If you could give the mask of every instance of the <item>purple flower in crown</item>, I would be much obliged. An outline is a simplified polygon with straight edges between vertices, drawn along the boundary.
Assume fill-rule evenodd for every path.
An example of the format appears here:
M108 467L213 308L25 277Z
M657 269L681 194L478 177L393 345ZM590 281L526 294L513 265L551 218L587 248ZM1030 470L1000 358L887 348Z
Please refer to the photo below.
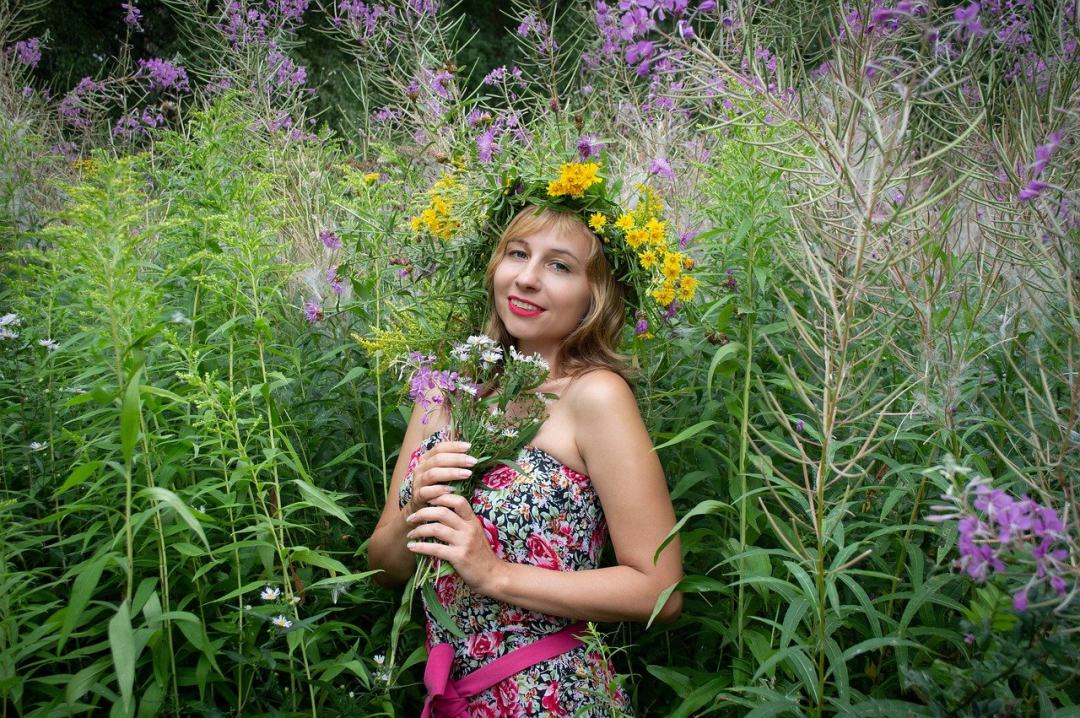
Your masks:
M341 248L342 244L340 239L332 230L326 229L328 230L322 230L319 234L319 238L328 250L336 250Z
M675 173L667 160L663 158L656 158L650 165L648 173L651 175L658 175L663 177L670 181L674 182L675 178Z
M584 160L597 155L601 152L603 146L596 136L591 134L581 136L576 145L578 151L580 156Z
M323 308L316 300L310 300L304 304L304 317L308 322L313 323L320 321L324 318Z
M153 58L149 60L142 59L138 61L140 75L146 78L151 89L162 90L190 90L188 76L183 67L159 58Z
M31 68L36 68L41 59L40 39L36 37L15 42L14 51L19 62Z
M954 20L959 25L961 37L970 37L974 38L984 35L986 32L981 23L979 17L981 6L979 2L974 2L967 6L956 8L954 12Z
M648 320L644 318L639 318L635 324L635 335L639 336L648 333L649 329L649 324Z

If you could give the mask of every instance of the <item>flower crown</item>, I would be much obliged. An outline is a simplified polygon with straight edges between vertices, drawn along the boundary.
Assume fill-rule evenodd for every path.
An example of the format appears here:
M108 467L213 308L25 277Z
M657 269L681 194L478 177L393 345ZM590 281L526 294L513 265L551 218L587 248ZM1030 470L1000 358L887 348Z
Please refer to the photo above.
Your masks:
M460 271L470 275L482 275L497 238L521 209L530 205L578 215L599 239L615 276L628 290L628 308L635 321L636 335L647 335L650 319L656 320L661 313L667 320L675 316L679 303L693 301L699 281L690 273L695 261L680 250L667 221L663 219L663 202L655 190L645 184L637 185L637 201L633 208L623 208L609 197L619 195L619 184L609 185L600 173L602 165L596 162L573 162L562 165L556 177L527 177L513 171L488 182L490 191L480 190L480 205L469 223L455 207L461 188L452 176L444 176L428 191L429 205L409 220L413 233L447 241L461 250Z

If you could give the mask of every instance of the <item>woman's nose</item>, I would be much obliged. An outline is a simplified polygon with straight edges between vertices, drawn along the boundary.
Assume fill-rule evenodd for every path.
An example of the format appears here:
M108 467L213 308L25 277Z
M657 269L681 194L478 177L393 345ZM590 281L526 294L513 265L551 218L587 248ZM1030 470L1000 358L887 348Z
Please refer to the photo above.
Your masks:
M539 279L538 267L535 266L533 262L528 262L522 265L515 278L516 283L524 287L533 288L537 286Z

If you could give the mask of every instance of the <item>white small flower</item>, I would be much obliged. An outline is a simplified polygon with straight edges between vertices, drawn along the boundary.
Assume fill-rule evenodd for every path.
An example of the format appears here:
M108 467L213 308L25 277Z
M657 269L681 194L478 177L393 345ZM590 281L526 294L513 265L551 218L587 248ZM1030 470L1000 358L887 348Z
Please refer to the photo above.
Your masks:
M248 604L247 603L244 607L245 612L246 611L248 611L252 610L252 605Z
M478 394L478 387L474 384L470 382L466 382L459 385L459 389L460 389L472 397L476 397Z
M270 622L279 627L283 629L288 629L292 627L292 623L284 614L280 614L273 618Z
M376 665L382 666L385 661L385 656L382 654L377 654L373 656L373 660Z
M260 598L264 601L272 601L277 600L281 593L280 588L276 587L266 586L260 593Z
M490 349L484 351L481 355L481 360L486 364L494 364L501 360L501 352L494 349Z
M376 672L375 677L375 681L388 684L390 681L390 674L388 670L384 669Z
M531 356L526 360L547 371L551 370L549 364L540 354L536 353Z
M30 451L38 452L44 450L48 446L47 442L40 442L34 441L29 444Z
M59 347L59 343L52 339L43 339L38 341L38 345L44 347L50 352L56 351Z
M0 326L0 339L13 339L18 338L19 334L18 333L9 329L5 326Z
M190 320L186 317L182 311L177 310L172 313L171 318L171 322L179 324L190 323Z
M518 430L508 427L502 431L502 436L510 438L514 438L518 436Z
M0 317L0 327L9 326L21 326L21 320L16 313L9 313Z
M355 692L353 691L349 691L348 693L348 697L351 699L355 698Z
M295 605L299 603L301 599L302 598L298 595L293 595L289 600L290 605Z
M454 347L451 351L451 357L459 361L463 361L467 360L472 350L467 345L459 344Z
M466 344L471 347L497 346L497 342L489 336L481 334L468 337L466 341Z

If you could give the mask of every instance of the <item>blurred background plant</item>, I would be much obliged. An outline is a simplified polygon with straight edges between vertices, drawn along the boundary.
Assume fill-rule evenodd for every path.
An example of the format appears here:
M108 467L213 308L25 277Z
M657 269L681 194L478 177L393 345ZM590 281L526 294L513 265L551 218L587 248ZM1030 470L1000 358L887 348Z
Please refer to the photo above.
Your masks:
M407 349L436 353L475 330L466 293L441 271L437 232L419 252L409 219L443 201L447 220L477 222L467 188L509 166L600 160L628 203L644 181L656 191L700 282L697 299L654 326L627 327L625 347L640 375L635 388L673 488L686 566L684 615L675 625L616 627L617 665L639 715L1073 715L1077 701L1077 497L1080 439L1076 2L748 2L491 3L137 0L124 4L0 3L0 658L3 714L415 715L420 701L421 628L392 615L400 597L367 581L363 543L381 510L409 408L394 362Z

